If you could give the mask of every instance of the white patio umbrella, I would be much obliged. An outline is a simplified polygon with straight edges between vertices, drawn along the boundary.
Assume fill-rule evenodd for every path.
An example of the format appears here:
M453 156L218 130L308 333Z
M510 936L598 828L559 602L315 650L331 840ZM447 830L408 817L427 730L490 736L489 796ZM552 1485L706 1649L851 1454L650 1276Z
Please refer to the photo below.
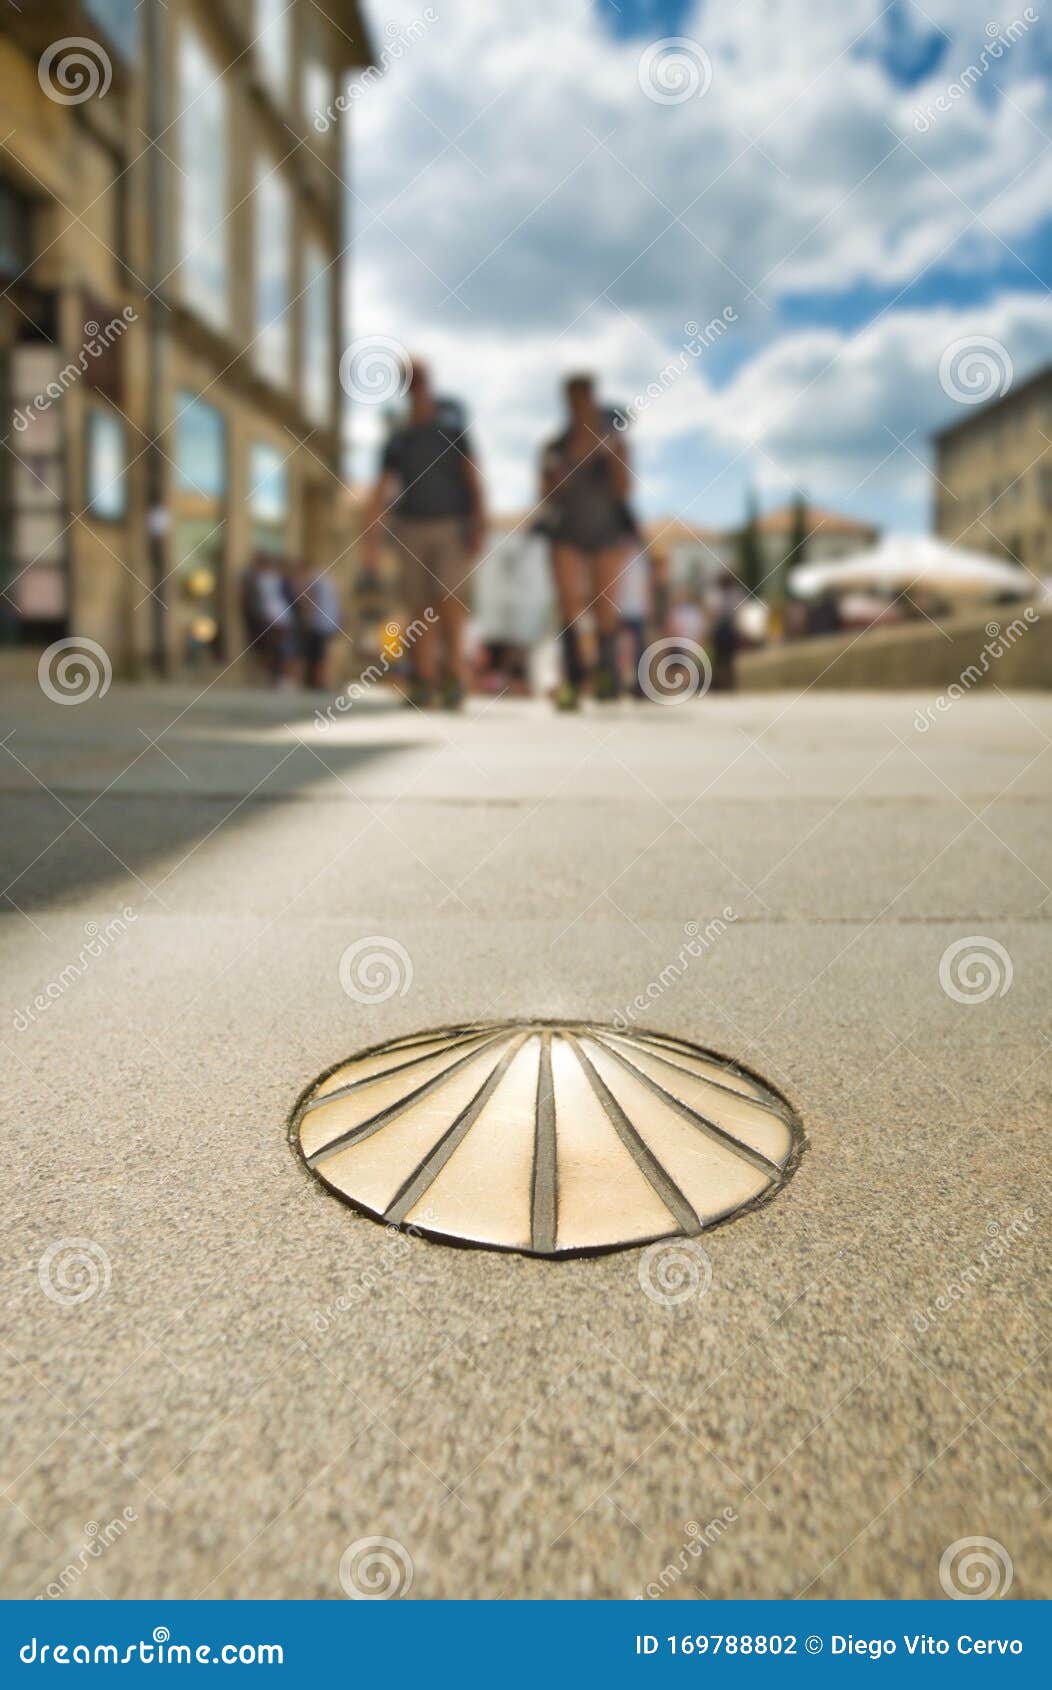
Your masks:
M1038 592L1038 581L1020 566L927 536L894 535L885 537L878 545L829 564L804 564L791 573L790 582L793 593L808 599L826 591L837 592L874 590L892 595L913 588L950 598L988 599L1005 594L1027 596Z

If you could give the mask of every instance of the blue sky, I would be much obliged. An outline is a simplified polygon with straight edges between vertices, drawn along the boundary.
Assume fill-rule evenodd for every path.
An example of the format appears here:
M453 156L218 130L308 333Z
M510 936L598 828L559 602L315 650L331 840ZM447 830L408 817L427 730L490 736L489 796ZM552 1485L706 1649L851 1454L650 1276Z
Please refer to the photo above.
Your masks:
M516 12L477 0L429 9L395 0L376 36L388 45L386 75L356 99L351 115L354 335L393 338L431 360L443 388L468 402L496 506L517 509L532 500L538 444L557 424L557 382L569 367L594 367L611 402L629 405L642 508L718 527L738 520L750 484L769 505L801 486L816 500L895 527L926 526L932 498L927 445L932 430L965 414L961 387L945 374L973 354L1000 387L1052 360L1052 37L1036 6L1012 5L993 23L987 0L843 0L833 9L805 0L770 0L762 9L716 0L538 0ZM378 414L356 407L356 473L367 473L379 434ZM723 323L698 353L687 324Z

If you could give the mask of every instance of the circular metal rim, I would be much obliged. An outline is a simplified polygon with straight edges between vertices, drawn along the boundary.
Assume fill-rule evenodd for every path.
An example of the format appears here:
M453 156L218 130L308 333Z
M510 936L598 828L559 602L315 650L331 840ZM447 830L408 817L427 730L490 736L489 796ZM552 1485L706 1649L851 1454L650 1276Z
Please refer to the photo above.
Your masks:
M467 1021L397 1033L343 1056L314 1077L297 1095L286 1122L286 1142L299 1168L307 1173L321 1196L338 1200L353 1212L386 1230L393 1230L448 1249L491 1252L536 1262L556 1264L642 1249L667 1239L703 1236L765 1209L792 1182L810 1146L800 1111L787 1092L751 1066L737 1058L664 1029L633 1025L631 1032L646 1037L678 1041L699 1056L708 1057L763 1088L781 1103L793 1145L784 1165L782 1179L743 1204L690 1234L677 1226L649 1237L562 1250L548 1254L492 1241L460 1238L419 1225L388 1222L377 1212L328 1181L306 1162L299 1141L299 1129L311 1097L326 1080L350 1063L373 1057L404 1038L426 1039L465 1034L501 1027L531 1031L566 1029L570 1031L606 1031L625 1037L609 1024L586 1018L525 1016L492 1020Z

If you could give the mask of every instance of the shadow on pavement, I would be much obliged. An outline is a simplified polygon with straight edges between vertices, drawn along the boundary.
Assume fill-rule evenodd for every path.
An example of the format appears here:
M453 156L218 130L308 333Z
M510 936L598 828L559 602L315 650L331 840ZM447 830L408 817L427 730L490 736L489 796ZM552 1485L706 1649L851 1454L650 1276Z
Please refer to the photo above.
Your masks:
M327 798L318 790L328 784L339 801L355 800L355 776L379 761L414 750L419 742L403 712L381 708L368 711L367 739L348 741L347 734L314 737L313 716L297 701L268 694L184 709L159 708L157 699L125 696L108 709L42 712L38 700L27 700L25 711L6 712L0 759L0 797L6 822L0 836L0 908L27 910L70 900L102 884L127 883L118 895L141 903L153 869L164 862L166 875L210 836L243 827L264 808Z

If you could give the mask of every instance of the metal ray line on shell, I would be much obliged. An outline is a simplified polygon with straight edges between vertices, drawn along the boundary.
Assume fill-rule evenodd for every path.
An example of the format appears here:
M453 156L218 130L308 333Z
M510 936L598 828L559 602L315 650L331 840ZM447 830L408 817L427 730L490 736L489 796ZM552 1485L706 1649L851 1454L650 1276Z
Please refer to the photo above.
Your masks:
M455 1074L495 1045L503 1035L496 1034L484 1041L477 1049L473 1049L409 1093L405 1097L338 1136L306 1157L309 1166L314 1167L351 1145L371 1136L444 1084Z
M426 1062L435 1060L448 1053L463 1050L466 1045L479 1040L479 1049L483 1048L484 1032L477 1031L456 1036L447 1041L443 1050L440 1035L434 1035L429 1040L415 1042L439 1045L438 1049L427 1050L406 1060L317 1096L307 1103L303 1111L305 1115L332 1102L340 1100L368 1086ZM361 1061L368 1060L368 1056L364 1056L355 1060ZM352 1066L348 1063L340 1066Z
M782 1167L743 1142L663 1087L599 1035L594 1033L590 1036L625 1069L670 1107L680 1114L717 1143L729 1150L764 1174L772 1183L779 1184L785 1179Z
M615 1131L652 1187L685 1233L694 1234L701 1230L700 1218L678 1185L643 1140L598 1072L576 1037L568 1032L563 1035L572 1049Z
M721 1086L735 1095L758 1103L765 1107L778 1108L790 1115L789 1107L756 1076L744 1071L727 1059L692 1046L686 1041L677 1039L670 1035L658 1035L651 1033L639 1033L634 1036L638 1043L655 1054L673 1054L701 1061L725 1074L728 1078L721 1080L698 1074L697 1078L704 1078L709 1083ZM604 1029L604 1037L617 1036L628 1042L627 1035L612 1029ZM729 1084L730 1078L739 1081L744 1090Z
M539 1253L550 1254L556 1250L558 1226L557 1153L555 1098L552 1065L552 1031L547 1029L542 1032L535 1110L534 1154L531 1193L531 1247Z
M407 1180L384 1212L384 1219L391 1224L400 1224L428 1189L469 1132L504 1077L512 1062L525 1046L531 1034L525 1033L507 1050L470 1101Z
M701 1084L711 1087L740 1102L750 1103L770 1114L787 1127L792 1123L788 1109L772 1094L769 1099L757 1096L752 1092L741 1091L707 1074L674 1061L665 1052L665 1047L640 1039L639 1044L644 1046L646 1053L675 1071ZM604 1033L600 1041L605 1045L616 1043L632 1045L623 1036L616 1033Z

